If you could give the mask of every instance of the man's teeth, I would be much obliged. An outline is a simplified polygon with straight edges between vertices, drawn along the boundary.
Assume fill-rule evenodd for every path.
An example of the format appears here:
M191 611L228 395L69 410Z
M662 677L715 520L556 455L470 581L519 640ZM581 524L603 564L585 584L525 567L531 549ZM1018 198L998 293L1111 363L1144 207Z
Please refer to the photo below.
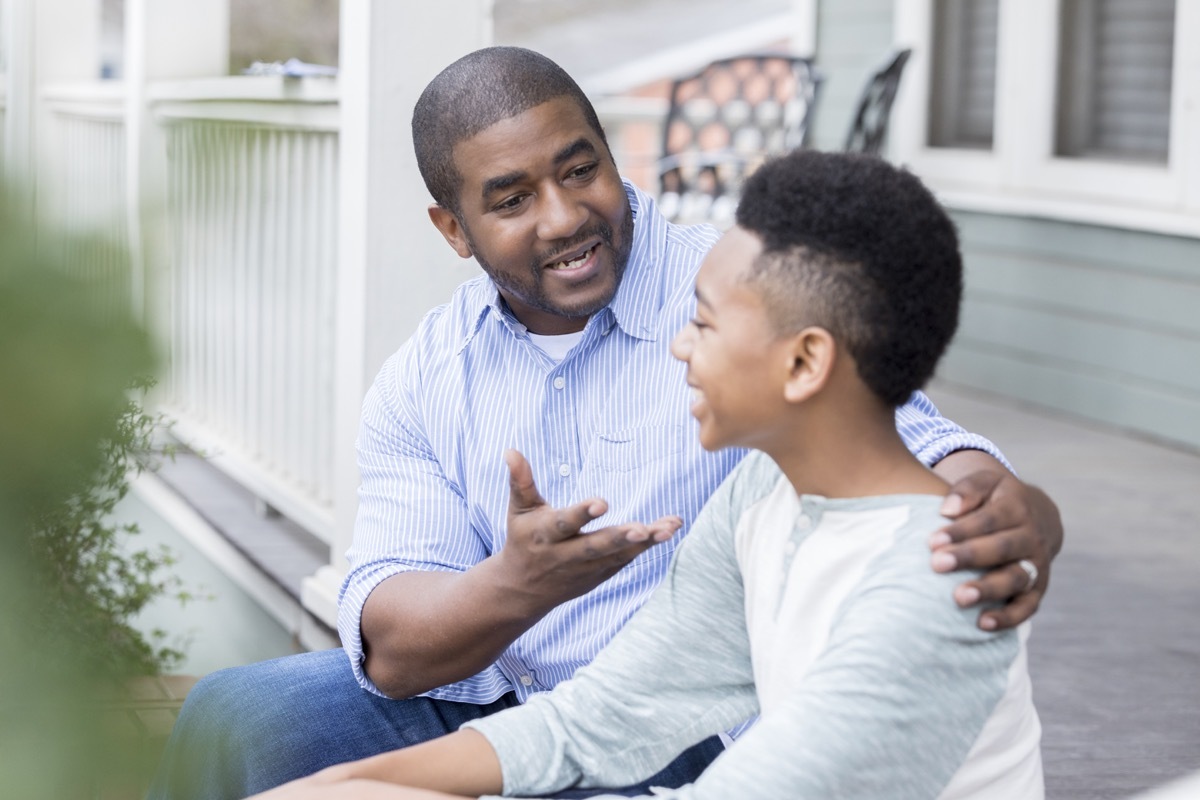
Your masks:
M558 262L552 266L552 270L560 270L576 268L582 265L592 253L595 247L589 249L573 260Z

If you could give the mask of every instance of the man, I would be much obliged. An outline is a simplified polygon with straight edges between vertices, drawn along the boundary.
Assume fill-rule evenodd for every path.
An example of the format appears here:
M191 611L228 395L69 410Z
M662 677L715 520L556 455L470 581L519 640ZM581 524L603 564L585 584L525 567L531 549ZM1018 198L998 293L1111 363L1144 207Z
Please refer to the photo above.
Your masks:
M670 357L669 342L693 312L692 280L717 231L668 225L644 194L621 182L592 106L569 76L543 56L517 48L487 48L456 61L429 84L414 111L413 132L421 172L435 201L429 217L459 256L476 258L486 275L461 286L450 303L431 312L410 341L384 365L365 401L359 440L360 506L338 625L345 649L308 654L214 674L194 688L172 736L152 797L234 797L262 790L327 766L427 740L556 685L589 661L644 601L664 573L678 537L745 451L703 452L692 432L681 366ZM939 417L928 400L918 395L897 412L897 427L914 454L954 485L943 513L958 520L931 540L935 569L996 568L956 588L954 600L964 605L1012 600L981 615L983 629L1011 627L1032 615L1045 588L1050 556L1062 543L1057 511L1045 495L1011 477L992 445ZM691 781L721 748L714 738L693 748L648 784L673 786ZM529 455L509 479L503 453L510 447Z

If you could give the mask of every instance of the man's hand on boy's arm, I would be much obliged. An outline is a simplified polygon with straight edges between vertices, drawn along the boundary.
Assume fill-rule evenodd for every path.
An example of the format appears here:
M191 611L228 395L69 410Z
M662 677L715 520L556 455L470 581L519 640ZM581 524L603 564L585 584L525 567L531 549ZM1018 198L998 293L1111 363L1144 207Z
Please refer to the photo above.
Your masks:
M993 457L981 451L965 450L952 453L933 467L938 474L953 485L941 512L955 521L931 537L933 569L940 572L971 568L989 570L977 580L962 583L955 591L955 600L964 607L984 602L1002 602L1006 605L980 613L979 626L987 631L1014 627L1034 615L1047 588L1051 562L1063 545L1063 528L1057 507L1043 491L1018 480ZM1029 575L1019 562L1024 559L1034 563L1039 579L1030 586Z

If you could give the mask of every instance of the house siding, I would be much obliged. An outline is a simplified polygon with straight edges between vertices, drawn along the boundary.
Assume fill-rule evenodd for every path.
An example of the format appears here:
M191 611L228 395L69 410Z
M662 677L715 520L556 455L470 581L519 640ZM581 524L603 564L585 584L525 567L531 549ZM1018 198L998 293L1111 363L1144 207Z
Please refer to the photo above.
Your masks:
M960 330L938 373L947 379L1138 432L1200 450L1200 265L1200 240L1042 219L958 211L953 215L961 233L966 269L966 289Z
M870 72L883 62L893 47L893 1L889 0L824 0L818 5L816 63L824 78L812 133L812 145L821 150L841 150L847 133L855 104Z

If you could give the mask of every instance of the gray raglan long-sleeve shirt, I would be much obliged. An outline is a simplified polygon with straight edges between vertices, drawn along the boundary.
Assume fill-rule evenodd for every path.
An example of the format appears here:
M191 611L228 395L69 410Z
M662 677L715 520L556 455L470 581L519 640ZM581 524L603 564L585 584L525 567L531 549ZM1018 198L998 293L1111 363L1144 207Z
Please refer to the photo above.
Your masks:
M491 742L501 760L505 795L542 795L573 786L626 786L656 773L686 747L758 713L761 718L693 784L657 795L680 800L727 800L731 798L983 798L1035 800L1043 797L1039 724L1033 707L1024 651L1025 632L984 633L975 626L975 610L958 610L950 596L962 574L940 575L929 570L927 536L944 522L937 512L942 498L914 495L838 500L797 494L768 457L754 453L736 469L704 508L656 594L594 661L552 692L534 696L525 705L469 724Z

